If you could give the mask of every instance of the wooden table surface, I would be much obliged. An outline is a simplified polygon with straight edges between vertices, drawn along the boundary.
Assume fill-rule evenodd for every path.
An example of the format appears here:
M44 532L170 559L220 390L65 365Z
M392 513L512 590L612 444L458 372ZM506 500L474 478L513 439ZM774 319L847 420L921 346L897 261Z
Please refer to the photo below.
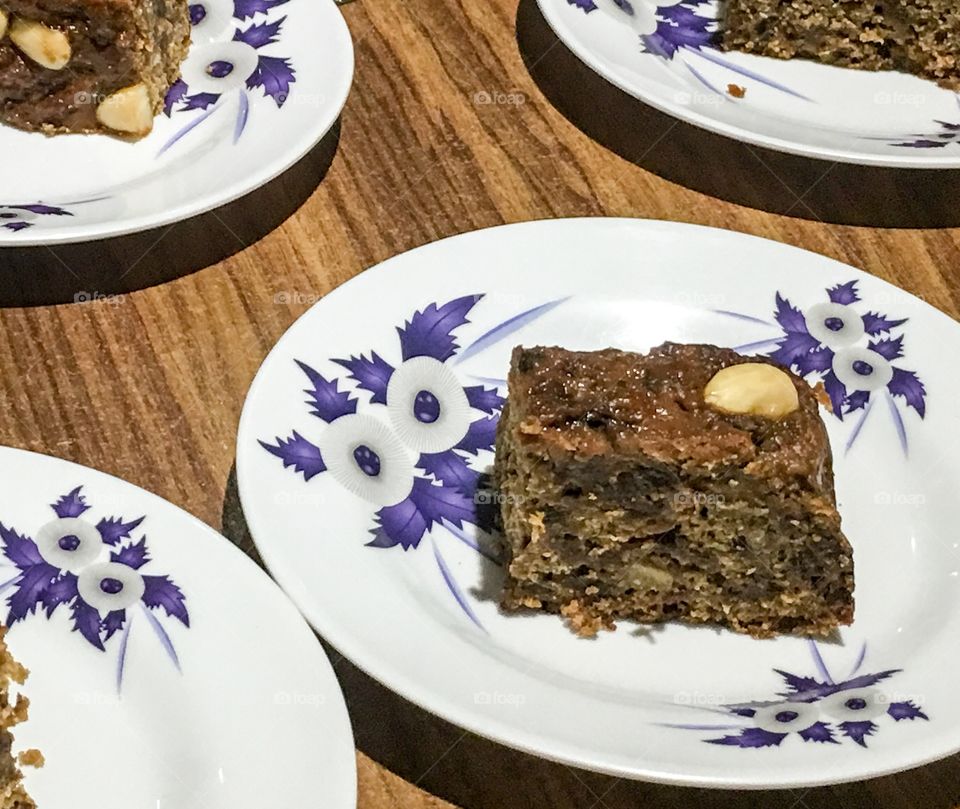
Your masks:
M36 301L65 295L51 291L61 278L71 278L92 302L0 309L0 443L60 456L122 477L180 505L250 550L238 503L233 470L237 422L248 385L268 349L312 302L370 265L438 238L502 223L561 216L630 216L672 219L739 230L818 251L891 281L956 317L960 311L960 229L884 229L870 224L956 224L956 174L863 170L778 155L711 136L646 109L591 75L550 35L531 0L485 0L361 0L343 9L356 43L357 72L339 130L313 156L256 197L255 201L134 238L89 247L0 251L0 279L7 301ZM644 804L655 806L947 809L960 802L960 757L876 781L830 788L749 794L660 787L602 777L525 756L465 733L392 695L331 650L355 722L361 809L423 809L454 804L470 809L619 809ZM211 264L174 280L122 296L114 293L181 274L198 263Z

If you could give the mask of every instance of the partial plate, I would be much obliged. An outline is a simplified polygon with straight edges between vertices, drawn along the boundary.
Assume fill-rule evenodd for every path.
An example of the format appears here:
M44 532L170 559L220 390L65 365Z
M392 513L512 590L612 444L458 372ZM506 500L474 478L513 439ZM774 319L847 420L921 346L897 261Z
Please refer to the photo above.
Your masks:
M722 51L717 47L718 3L687 0L671 5L652 0L538 0L541 10L556 34L584 63L618 87L642 101L680 119L743 142L815 158L868 165L913 168L960 168L960 107L957 94L912 76L893 72L869 72L834 67L801 60L786 61Z
M505 226L443 240L386 261L329 294L298 321L271 352L252 385L238 432L238 474L243 507L259 550L277 580L321 634L370 674L417 704L482 735L542 756L617 775L713 787L782 787L860 779L917 765L957 751L960 696L945 672L960 666L960 569L954 508L960 477L958 381L950 359L960 353L960 327L927 304L860 271L809 252L727 231L656 221L584 218ZM665 340L714 343L766 355L785 343L812 383L823 375L834 405L822 413L834 448L840 509L856 554L857 618L832 644L787 637L762 641L725 631L668 624L649 630L627 623L593 641L575 638L555 616L501 614L497 607L501 576L494 537L485 530L496 498L477 488L477 474L489 468L511 348L516 344L645 350Z
M151 136L132 144L103 135L47 137L0 126L0 152L17 158L5 161L0 200L0 246L70 243L121 235L166 225L217 208L262 186L299 160L332 128L346 100L353 77L353 46L345 21L332 0L198 0L189 6L194 24L192 47L183 69L183 79L170 90L165 113L158 118ZM212 77L206 68L215 62L221 78ZM77 103L95 103L97 99L80 99Z
M27 770L27 785L38 805L96 809L151 807L187 809L256 809L265 805L353 809L356 801L355 758L351 728L338 683L318 641L290 601L250 559L207 526L154 495L102 473L53 458L0 447L0 573L8 645L31 673L22 690L30 699L30 720L15 729L16 749L39 748L47 760L42 770Z

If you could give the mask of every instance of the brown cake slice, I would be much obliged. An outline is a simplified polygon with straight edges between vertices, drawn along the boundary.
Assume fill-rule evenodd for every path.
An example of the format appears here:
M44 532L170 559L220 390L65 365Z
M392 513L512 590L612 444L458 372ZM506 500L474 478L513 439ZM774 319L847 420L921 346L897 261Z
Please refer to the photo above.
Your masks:
M187 0L0 0L0 121L24 129L48 134L101 132L129 138L139 138L151 132L155 115L161 111L165 93L177 77L189 46L190 28Z
M11 704L10 686L14 683L23 684L27 676L27 671L13 659L4 641L5 628L0 627L0 809L35 809L35 805L26 793L22 781L22 774L12 752L13 739L11 729L21 722L26 720L29 702L25 696L19 695L15 702ZM21 754L19 758L22 763L37 766L42 766L42 756L36 751L31 750Z
M664 344L644 356L620 351L574 352L559 348L515 348L508 383L508 402L499 425L494 476L504 529L507 577L501 605L507 610L531 609L563 614L577 633L590 636L622 617L646 623L668 620L716 624L759 637L783 633L822 636L853 618L853 559L836 507L830 446L814 392L803 380L770 363L713 346Z
M871 70L898 70L933 80L950 89L960 89L960 6L957 0L869 0L729 0L723 5L722 42L723 48L785 59L804 58L839 66Z

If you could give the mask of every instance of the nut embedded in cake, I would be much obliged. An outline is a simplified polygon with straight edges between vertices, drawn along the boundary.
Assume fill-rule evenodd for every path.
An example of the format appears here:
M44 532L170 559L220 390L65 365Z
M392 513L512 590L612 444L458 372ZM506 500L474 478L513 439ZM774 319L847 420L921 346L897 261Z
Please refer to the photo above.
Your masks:
M853 619L853 559L836 507L830 446L813 389L799 378L764 360L745 358L726 348L665 343L644 356L612 349L579 353L559 348L515 348L508 383L508 399L498 431L495 468L508 562L502 605L507 610L533 609L562 614L577 633L589 636L621 619L717 624L758 637L787 633L822 636Z
M168 88L178 77L189 46L190 28L187 0L159 0L149 3L138 0L0 0L0 121L28 131L39 131L49 134L98 132L133 139L149 134Z

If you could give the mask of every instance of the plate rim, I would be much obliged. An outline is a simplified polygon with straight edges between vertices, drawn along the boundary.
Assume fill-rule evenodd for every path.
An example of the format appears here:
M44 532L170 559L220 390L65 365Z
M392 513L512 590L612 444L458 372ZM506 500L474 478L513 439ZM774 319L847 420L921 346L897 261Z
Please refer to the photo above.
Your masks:
M347 758L350 762L346 780L348 801L341 809L355 809L358 798L358 774L355 755L356 742L351 715L346 704L346 699L331 661L316 635L312 626L294 602L265 569L260 567L250 556L221 533L184 508L145 488L110 473L47 453L0 444L0 455L9 454L26 458L26 464L38 458L43 462L52 461L72 468L80 472L109 482L111 486L119 485L123 489L132 488L149 500L156 501L164 510L177 512L177 516L186 521L211 547L222 544L224 553L232 555L240 566L245 567L279 597L277 604L279 608L289 611L289 619L299 624L306 633L305 641L311 634L313 642L308 644L316 656L316 663L322 669L327 680L325 694L338 697L339 711L351 754ZM336 738L331 733L328 738Z
M721 776L684 775L649 767L612 765L583 745L579 748L488 715L472 711L434 692L361 641L357 644L347 625L326 618L322 605L311 606L308 586L296 577L289 577L277 561L274 545L256 539L269 533L269 527L261 524L257 513L247 505L255 500L249 493L252 485L247 462L253 451L245 437L253 440L251 403L267 379L264 370L284 347L287 335L317 307L369 272L392 272L397 262L413 253L427 254L443 243L464 238L478 238L490 232L583 225L590 227L632 226L647 229L666 229L688 234L698 232L718 233L734 242L749 240L804 254L885 287L909 298L942 327L955 328L959 325L953 318L907 290L849 264L805 248L732 229L669 220L623 217L585 217L531 219L463 232L414 247L375 264L331 290L291 323L265 356L250 385L239 420L237 438L237 477L241 506L253 540L268 570L313 628L363 672L399 696L447 722L498 744L547 760L618 777L668 785L748 790L807 788L862 781L922 767L960 752L960 741L951 749L913 758L887 767L851 767L846 775L774 781ZM533 681L542 687L552 687L538 681Z
M0 233L0 250L6 247L33 247L85 243L145 232L176 224L212 211L246 196L273 181L284 172L294 166L333 129L347 102L355 74L355 52L353 40L344 16L336 0L321 0L312 7L321 18L321 24L331 26L331 34L338 42L338 47L344 58L344 70L330 86L329 95L332 100L326 108L326 113L315 118L315 126L303 129L303 134L290 149L276 155L274 159L263 164L263 170L251 172L224 189L218 189L172 208L153 215L143 215L129 219L106 221L92 225L77 224L55 229L33 228L30 236Z
M797 141L762 135L740 126L716 120L694 109L664 98L645 95L611 69L584 44L580 40L562 18L559 9L559 0L536 0L541 13L555 35L581 62L604 79L639 102L654 108L680 121L745 144L818 160L872 167L924 170L947 170L960 168L960 155L949 157L930 155L925 159L905 157L899 158L893 155L866 154L840 149L810 146Z

